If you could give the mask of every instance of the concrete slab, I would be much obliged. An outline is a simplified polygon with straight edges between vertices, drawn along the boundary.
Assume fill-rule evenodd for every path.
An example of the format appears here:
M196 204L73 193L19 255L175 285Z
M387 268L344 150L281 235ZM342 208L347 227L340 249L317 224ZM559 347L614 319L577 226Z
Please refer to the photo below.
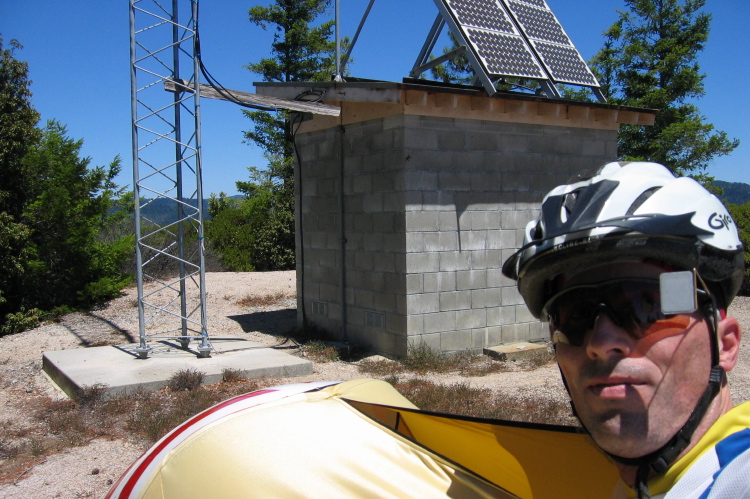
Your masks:
M483 354L502 361L510 361L527 360L534 357L548 356L549 353L546 345L537 343L522 342L486 348L483 350Z
M239 370L245 378L272 376L290 377L313 374L313 367L311 362L248 340L233 340L211 340L214 350L209 358L199 358L195 349L183 350L177 342L167 340L150 343L152 350L147 359L140 359L135 350L136 344L97 347L48 352L43 353L43 370L68 396L73 397L81 388L104 384L108 394L117 394L141 388L153 390L165 387L170 377L176 372L187 369L195 369L205 374L204 385L221 381L224 368Z

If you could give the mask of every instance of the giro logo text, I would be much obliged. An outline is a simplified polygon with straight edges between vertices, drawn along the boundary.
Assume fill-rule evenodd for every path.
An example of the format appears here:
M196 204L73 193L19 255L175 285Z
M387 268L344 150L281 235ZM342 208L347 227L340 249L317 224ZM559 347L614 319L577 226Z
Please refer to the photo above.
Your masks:
M731 217L727 214L720 214L714 213L709 217L708 224L712 229L719 229L724 228L729 229L734 223Z

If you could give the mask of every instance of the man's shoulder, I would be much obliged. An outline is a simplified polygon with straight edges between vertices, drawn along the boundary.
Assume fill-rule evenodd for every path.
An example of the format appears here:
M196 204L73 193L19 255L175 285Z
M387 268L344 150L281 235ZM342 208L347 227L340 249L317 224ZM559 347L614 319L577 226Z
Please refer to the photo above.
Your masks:
M710 498L745 498L750 497L750 427L726 438L716 446L716 452L721 465L708 494L703 497Z
M666 495L666 499L679 498L701 498L750 497L750 428L746 428L727 436L700 457Z
M726 437L716 444L715 449L719 462L722 463L722 467L730 464L735 459L741 455L750 451L750 428L745 428Z

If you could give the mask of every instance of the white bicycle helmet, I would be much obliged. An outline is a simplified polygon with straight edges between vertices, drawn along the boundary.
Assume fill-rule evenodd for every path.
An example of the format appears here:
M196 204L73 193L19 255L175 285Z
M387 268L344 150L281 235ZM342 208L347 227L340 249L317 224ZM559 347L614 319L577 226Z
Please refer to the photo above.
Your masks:
M527 224L523 246L504 263L502 271L505 275L518 281L518 288L532 314L539 319L543 306L551 294L550 282L555 276L581 266L607 262L620 257L634 257L658 260L684 270L696 269L717 295L724 307L729 305L741 285L744 273L744 253L734 222L722 203L693 179L686 177L675 178L669 170L660 164L645 162L618 163L608 163L591 176L582 175L568 184L556 187L545 196L538 219Z
M518 281L518 288L533 315L539 319L544 305L553 292L552 281L559 274L621 258L653 259L683 270L696 269L716 299L706 320L715 338L719 319L716 308L728 307L738 290L744 276L744 255L735 224L726 209L719 200L690 178L675 178L664 166L655 163L636 162L632 163L609 163L589 177L582 176L569 184L555 188L544 198L539 218L527 225L523 247L505 262L502 269L505 275ZM629 458L609 454L615 461L637 467L635 486L639 498L649 498L647 483L650 472L663 473L689 443L711 402L719 391L724 374L719 362L717 342L711 341L711 369L706 389L682 428L659 449L644 456Z

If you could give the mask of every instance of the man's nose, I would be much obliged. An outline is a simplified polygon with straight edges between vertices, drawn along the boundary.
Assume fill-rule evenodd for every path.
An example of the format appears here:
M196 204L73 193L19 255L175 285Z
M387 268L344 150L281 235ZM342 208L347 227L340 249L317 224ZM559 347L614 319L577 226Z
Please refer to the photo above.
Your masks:
M635 339L625 328L609 309L605 306L601 306L597 312L590 332L587 339L586 346L587 354L592 358L607 358L614 355L621 356L625 356L629 355L633 348Z

